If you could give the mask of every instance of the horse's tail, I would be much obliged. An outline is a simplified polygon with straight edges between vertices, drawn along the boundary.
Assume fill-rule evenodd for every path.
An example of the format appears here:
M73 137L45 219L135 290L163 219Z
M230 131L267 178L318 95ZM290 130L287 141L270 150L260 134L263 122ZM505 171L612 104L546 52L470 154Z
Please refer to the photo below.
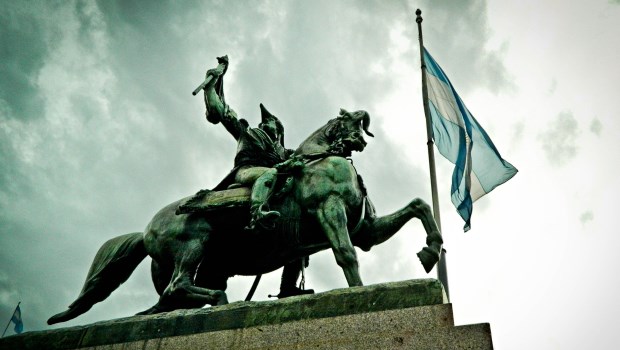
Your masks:
M116 237L109 240L103 244L97 253L94 259L79 297L71 304L67 310L51 317L47 322L49 325L70 320L86 312L95 304L106 299L111 293L127 280L138 265L147 255L143 240L143 233L137 232Z

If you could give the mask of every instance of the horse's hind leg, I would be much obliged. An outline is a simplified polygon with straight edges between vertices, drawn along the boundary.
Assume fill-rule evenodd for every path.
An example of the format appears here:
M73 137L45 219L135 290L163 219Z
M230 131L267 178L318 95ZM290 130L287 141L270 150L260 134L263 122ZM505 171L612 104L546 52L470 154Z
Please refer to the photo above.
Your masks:
M149 314L173 310L183 308L199 308L206 304L217 305L228 304L226 293L222 290L216 290L199 287L194 284L194 276L203 257L203 241L198 239L194 239L186 242L175 249L178 253L175 260L175 266L169 283L162 293L158 302L156 305L140 314Z
M151 263L151 275L153 283L157 292L160 296L163 294L171 279L173 268L159 263L154 259L153 259Z
M345 206L342 200L336 196L331 196L320 205L317 211L317 218L325 233L330 243L338 265L342 268L349 286L360 286L362 285L356 253L350 239L347 227L347 220Z
M402 209L392 214L365 220L365 224L362 229L355 237L354 244L367 252L373 246L382 243L393 236L397 232L401 229L403 225L413 218L419 218L421 221L427 234L426 246L417 254L426 272L430 272L433 267L439 260L443 242L439 229L434 219L429 205L417 197Z

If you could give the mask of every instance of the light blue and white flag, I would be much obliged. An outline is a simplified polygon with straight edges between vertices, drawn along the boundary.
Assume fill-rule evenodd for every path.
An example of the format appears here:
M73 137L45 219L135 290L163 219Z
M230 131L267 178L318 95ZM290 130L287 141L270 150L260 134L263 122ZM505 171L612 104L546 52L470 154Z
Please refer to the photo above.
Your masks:
M465 220L464 230L469 231L474 201L488 193L511 178L517 173L517 169L502 158L490 138L466 107L442 69L431 56L428 51L424 48L425 71L428 94L428 101L432 124L433 138L440 153L454 164L455 168L452 176L451 199L461 217Z
M23 328L24 328L22 319L21 314L21 310L19 304L18 304L11 318L11 321L15 324L14 329L15 333L19 334L23 332Z

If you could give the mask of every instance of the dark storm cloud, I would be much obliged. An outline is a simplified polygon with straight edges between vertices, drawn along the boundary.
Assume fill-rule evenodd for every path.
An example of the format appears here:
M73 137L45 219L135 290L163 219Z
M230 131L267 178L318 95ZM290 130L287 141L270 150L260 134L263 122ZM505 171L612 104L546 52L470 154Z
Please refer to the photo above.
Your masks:
M9 279L9 277L6 273L0 272L0 316L3 318L9 319L11 316L15 306L19 300L19 294L16 288L13 284Z
M560 166L564 165L575 157L578 149L577 144L577 139L579 134L578 123L571 112L562 112L549 124L548 129L539 135L539 139L542 145L542 149L551 165Z
M2 41L0 47L0 77L0 108L5 116L22 120L26 119L36 119L41 117L42 101L36 85L37 74L44 62L44 58L48 51L48 40L53 34L44 15L47 7L45 3L5 2L0 13L0 37Z
M315 129L337 115L339 108L368 110L372 118L371 129L376 135L364 153L354 155L355 164L364 178L380 215L396 210L415 197L429 199L427 179L419 167L411 163L407 148L393 143L381 124L388 117L376 105L396 89L391 77L370 67L393 67L397 62L417 60L417 38L412 7L400 2L262 2L258 3L228 2L76 1L50 5L11 3L1 11L3 79L0 83L0 237L0 311L10 310L21 299L28 330L43 329L46 318L64 309L78 294L89 265L98 247L110 237L142 230L154 213L167 203L217 183L231 168L236 144L222 127L206 123L202 98L189 95L204 77L205 70L216 65L215 57L228 53L231 63L225 82L227 102L253 125L258 123L260 101L285 123L287 147L293 148ZM426 44L448 70L464 90L479 87L498 89L509 87L498 53L483 50L488 34L485 3L477 1L467 5L424 3ZM148 277L148 263L143 263L130 280L101 305L67 325L82 324L100 319L124 316L146 309L157 299ZM330 272L316 284L324 288L342 287L343 277L332 256L328 260L312 259L311 269ZM400 26L409 41L400 53L391 53L393 29ZM371 268L370 277L389 279L397 272ZM390 259L390 252L382 252L376 259Z

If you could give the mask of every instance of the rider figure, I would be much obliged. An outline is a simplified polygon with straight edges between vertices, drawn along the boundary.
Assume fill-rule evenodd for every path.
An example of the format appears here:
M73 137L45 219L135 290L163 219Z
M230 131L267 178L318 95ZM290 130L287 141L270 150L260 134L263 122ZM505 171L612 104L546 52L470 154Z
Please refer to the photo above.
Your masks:
M283 139L284 129L282 123L260 103L261 121L257 128L251 128L244 119L239 120L235 111L230 108L223 100L222 82L221 77L225 72L227 65L227 58L226 65L221 65L214 69L209 70L206 74L214 77L204 90L207 120L215 124L221 122L227 130L238 142L237 152L235 157L233 171L213 190L223 190L234 184L238 184L242 186L252 187L251 202L251 220L247 229L273 229L276 221L280 216L280 212L267 210L267 202L273 190L278 172L272 167L286 160L294 151L285 149ZM220 58L221 63L224 58Z
M274 166L288 159L295 151L284 148L284 129L282 123L261 104L261 122L257 128L251 128L245 119L237 119L237 114L225 103L223 89L223 76L227 69L229 59L225 56L218 58L220 65L216 68L207 71L207 76L211 75L213 79L204 89L204 96L207 120L214 124L221 122L229 133L237 140L238 146L233 169L213 190L223 190L234 184L252 187L251 200L251 221L246 228L251 230L258 229L273 229L277 220L280 216L280 212L268 210L267 202L273 191L277 176L277 171ZM296 283L303 269L308 266L308 256L294 261L284 266L280 288L279 298L297 295L315 293L312 289L302 289L297 287Z

